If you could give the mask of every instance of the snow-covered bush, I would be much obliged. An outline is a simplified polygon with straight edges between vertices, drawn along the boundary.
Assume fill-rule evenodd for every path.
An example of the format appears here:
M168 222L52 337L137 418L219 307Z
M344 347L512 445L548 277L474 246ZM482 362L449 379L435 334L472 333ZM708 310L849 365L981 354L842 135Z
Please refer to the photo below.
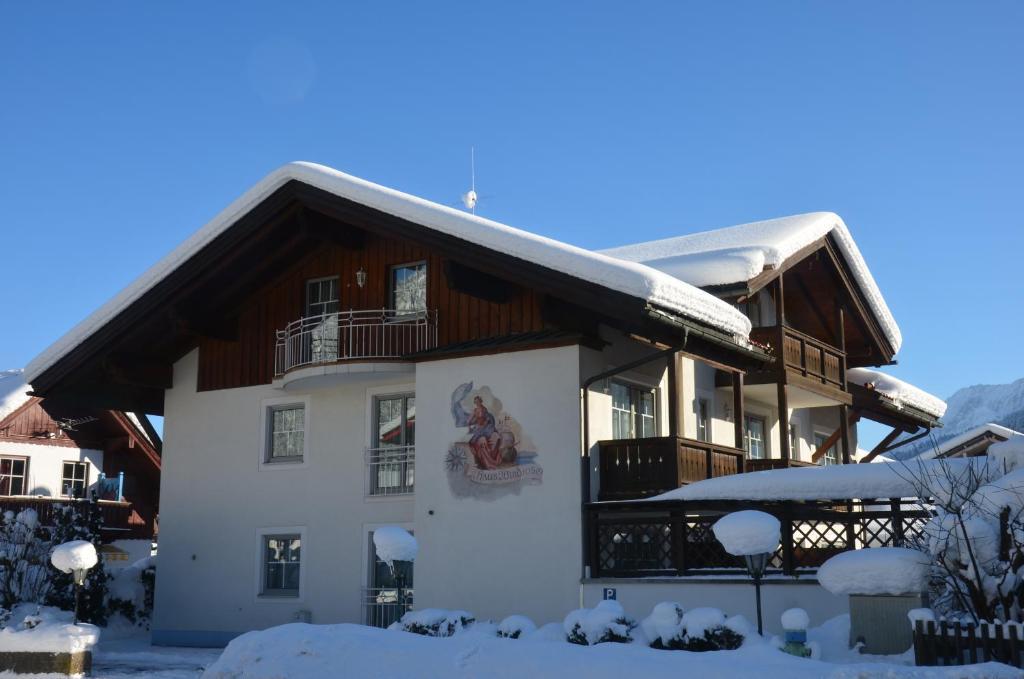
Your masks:
M900 474L913 483L920 498L934 498L935 517L926 525L923 540L914 546L929 554L932 560L933 591L932 604L939 612L951 618L964 618L976 622L980 620L1024 621L1024 469L1015 469L1005 474L1010 456L1009 452L998 459L972 458L965 465L963 460L937 460L926 469L924 465L907 463Z
M151 556L140 560L112 575L109 580L107 606L111 616L119 615L133 625L148 629L152 613L156 566L156 556Z
M403 631L425 636L440 637L450 637L466 628L475 622L475 617L470 613L465 611L428 608L409 612L403 615L397 626Z
M593 609L582 608L572 612L564 619L563 628L568 642L583 645L591 645L610 642L617 643L628 643L632 641L631 632L638 624L626 615L624 610L618 602L613 600L603 600Z
M499 637L514 639L520 639L535 632L537 628L535 624L527 617L519 615L513 615L507 617L500 622L497 631Z
M725 614L718 609L708 607L696 608L686 612L677 602L662 602L655 606L650 616L641 622L640 629L652 648L670 650L706 651L717 650L730 650L738 648L742 645L749 627L741 616L727 620Z
M38 603L42 601L50 587L51 571L47 564L50 545L46 532L39 526L37 514L34 509L26 508L16 514L12 511L4 512L0 521L0 606L8 610L23 602Z
M59 545L78 540L88 541L98 550L101 544L102 512L97 501L88 501L54 506L54 526L51 537L51 545ZM79 612L80 620L102 625L107 621L107 575L103 561L99 562L88 571L85 584L82 588ZM43 603L65 610L73 610L75 606L75 589L72 575L50 567L50 584Z

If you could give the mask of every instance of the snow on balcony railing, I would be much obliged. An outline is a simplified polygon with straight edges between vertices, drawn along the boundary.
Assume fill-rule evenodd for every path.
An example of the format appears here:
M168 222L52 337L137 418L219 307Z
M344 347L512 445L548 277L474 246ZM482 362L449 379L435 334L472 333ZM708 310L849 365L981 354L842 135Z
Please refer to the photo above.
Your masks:
M275 360L275 377L281 376L290 370L304 366L319 365L354 359L391 359L437 347L437 312L432 310L409 312L381 309L377 310L351 310L298 319L276 333Z
M388 496L408 494L414 492L415 462L415 447L410 445L366 449L367 483L367 496Z

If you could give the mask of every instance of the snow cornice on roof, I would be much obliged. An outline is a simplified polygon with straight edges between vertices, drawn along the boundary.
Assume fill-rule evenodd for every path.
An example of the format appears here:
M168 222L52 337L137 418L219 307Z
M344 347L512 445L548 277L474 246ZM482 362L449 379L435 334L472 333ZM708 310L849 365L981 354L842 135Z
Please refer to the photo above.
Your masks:
M862 386L889 400L895 407L900 409L910 407L939 419L945 414L947 406L945 401L915 386L877 370L869 368L852 368L847 371L847 380L851 383Z
M174 250L31 361L24 371L29 384L277 190L292 181L300 182L379 211L463 240L647 301L651 305L683 316L734 338L740 344L744 343L750 331L750 321L732 306L701 290L668 274L642 264L614 258L496 222L360 179L325 166L306 162L294 162L283 166L265 177Z
M886 338L897 353L902 343L901 332L883 296L849 230L841 218L833 212L815 212L733 226L692 234L602 250L604 254L627 261L643 263L699 287L724 286L747 282L767 270L780 268L788 259L816 241L831 235Z

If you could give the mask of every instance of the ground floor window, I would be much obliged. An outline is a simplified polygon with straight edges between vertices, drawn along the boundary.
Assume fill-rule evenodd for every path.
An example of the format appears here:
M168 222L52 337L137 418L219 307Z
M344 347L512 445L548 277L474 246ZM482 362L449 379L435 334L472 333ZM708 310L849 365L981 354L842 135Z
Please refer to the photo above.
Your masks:
M403 614L412 608L414 588L413 562L395 562L394 569L378 557L373 541L373 531L368 533L369 559L368 586L364 597L365 619L367 626L386 627L400 619Z
M267 596L298 597L300 588L301 560L301 536L297 534L281 534L279 535L264 535L262 539L263 571L261 594Z
M68 461L64 461L62 468L62 479L61 486L63 495L68 497L79 498L85 497L86 489L88 485L88 463L84 462Z
M26 493L27 459L16 457L6 457L0 457L0 495L23 495Z
M840 462L837 444L833 444L819 460L819 464L826 465L840 464ZM815 434L815 450L818 451L826 444L829 437L821 434Z
M748 457L755 459L763 459L767 457L767 450L765 434L766 430L765 418L752 415L748 415L744 417L745 427L745 444Z

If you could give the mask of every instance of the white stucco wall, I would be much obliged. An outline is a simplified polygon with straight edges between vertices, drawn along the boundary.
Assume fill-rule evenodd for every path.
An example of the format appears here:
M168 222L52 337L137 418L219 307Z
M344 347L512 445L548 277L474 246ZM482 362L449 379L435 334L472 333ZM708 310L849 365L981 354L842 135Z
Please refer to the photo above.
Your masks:
M417 607L463 608L482 618L499 619L518 612L539 620L558 620L578 603L581 560L579 347L558 348L421 363L417 365L417 490L415 527L420 549L415 567ZM498 487L462 498L452 491L444 460L452 441L464 440L467 430L454 427L449 395L461 384L472 381L476 389L486 385L535 445L537 461L543 468L543 483L510 490Z
M412 523L413 500L364 497L366 427L371 389L388 385L399 387L412 382L412 374L370 377L374 381L350 381L315 390L286 393L268 386L196 393L197 352L192 352L174 365L174 387L166 392L161 500L160 555L153 626L155 640L164 643L224 643L232 634L292 621L297 611L310 610L314 622L356 622L361 620L361 589L367 581L366 526ZM257 597L259 533L276 529L302 530L302 597L277 600ZM268 399L308 399L306 430L308 456L304 465L266 468L260 465L264 432L260 421Z
M62 497L62 466L65 461L87 462L89 466L88 475L88 482L90 489L94 486L102 469L103 459L103 451L91 449L32 443L0 442L0 455L28 458L28 477L26 481L26 495L54 497Z

